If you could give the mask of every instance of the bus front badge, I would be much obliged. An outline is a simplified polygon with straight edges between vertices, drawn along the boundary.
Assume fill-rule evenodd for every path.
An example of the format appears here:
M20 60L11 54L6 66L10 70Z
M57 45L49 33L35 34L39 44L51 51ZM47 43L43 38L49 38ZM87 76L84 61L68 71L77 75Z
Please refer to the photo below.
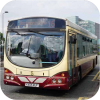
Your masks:
M32 70L31 73L32 77L34 75Z
M20 74L22 74L22 71L20 71Z

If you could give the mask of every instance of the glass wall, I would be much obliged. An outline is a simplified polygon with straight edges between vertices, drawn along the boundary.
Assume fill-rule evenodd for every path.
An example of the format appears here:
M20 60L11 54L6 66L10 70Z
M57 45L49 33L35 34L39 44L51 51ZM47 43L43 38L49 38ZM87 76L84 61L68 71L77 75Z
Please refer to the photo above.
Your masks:
M100 39L98 39L98 45L100 45Z
M74 23L82 27L92 33L95 34L95 30L96 32L95 27L95 22L93 22L89 20L83 20L81 19L77 16L70 16L72 17L67 17L67 19L73 23Z
M85 21L84 19L83 21L79 21L78 25L82 27L92 33L95 34L95 23L91 21L87 20Z
M74 16L70 17L67 17L68 20L75 24L78 24L78 20L79 20L78 16Z

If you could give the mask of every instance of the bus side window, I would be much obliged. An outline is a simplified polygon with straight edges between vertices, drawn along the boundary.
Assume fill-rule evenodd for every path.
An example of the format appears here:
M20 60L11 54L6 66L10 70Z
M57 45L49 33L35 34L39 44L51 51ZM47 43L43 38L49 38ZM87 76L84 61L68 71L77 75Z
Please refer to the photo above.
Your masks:
M81 35L77 33L77 58L81 58L82 56L82 40L81 37L82 39Z

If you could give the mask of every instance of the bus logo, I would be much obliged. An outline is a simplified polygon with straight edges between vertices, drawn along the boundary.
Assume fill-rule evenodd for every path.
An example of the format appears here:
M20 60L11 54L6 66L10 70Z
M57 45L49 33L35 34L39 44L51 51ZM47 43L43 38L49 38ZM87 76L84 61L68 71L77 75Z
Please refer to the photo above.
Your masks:
M34 75L32 70L31 73L32 77Z
M22 71L20 71L20 74L22 74Z

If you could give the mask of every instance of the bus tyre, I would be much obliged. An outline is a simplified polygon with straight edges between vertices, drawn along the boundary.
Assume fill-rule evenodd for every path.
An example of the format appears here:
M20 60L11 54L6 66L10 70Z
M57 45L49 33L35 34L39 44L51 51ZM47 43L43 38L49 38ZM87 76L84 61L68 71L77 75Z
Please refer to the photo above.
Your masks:
M1 57L0 59L0 63L2 61Z
M93 71L95 67L96 66L95 61L94 59L93 62Z
M78 73L78 83L81 79L81 74L79 70Z

